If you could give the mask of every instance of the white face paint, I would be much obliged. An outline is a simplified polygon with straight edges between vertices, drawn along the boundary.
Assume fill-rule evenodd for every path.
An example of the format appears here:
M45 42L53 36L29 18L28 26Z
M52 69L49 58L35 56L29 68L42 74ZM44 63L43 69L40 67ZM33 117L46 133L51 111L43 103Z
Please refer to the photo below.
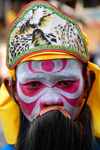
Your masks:
M59 105L63 106L70 115L71 115L72 119L75 119L81 107L83 99L84 87L84 81L82 73L82 64L79 60L71 59L56 59L56 60L36 61L28 61L23 63L17 67L16 71L16 75L17 81L16 80L17 86L17 92L19 99L19 103L21 108L23 112L30 122L32 122L34 118L43 108L48 106L49 105Z

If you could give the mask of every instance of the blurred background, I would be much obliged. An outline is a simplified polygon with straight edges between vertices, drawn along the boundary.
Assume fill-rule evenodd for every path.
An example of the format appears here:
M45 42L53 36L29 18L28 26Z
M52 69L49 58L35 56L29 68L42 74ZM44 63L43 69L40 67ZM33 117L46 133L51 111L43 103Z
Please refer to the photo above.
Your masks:
M46 0L54 5L62 11L75 18L78 22L79 23L82 30L84 32L88 35L89 39L90 51L90 61L96 64L100 67L100 0ZM17 15L24 6L28 3L32 1L33 0L0 0L0 87L3 82L3 79L7 76L8 70L6 66L6 36L8 27L12 21L16 18ZM6 144L3 133L2 127L0 121L0 148L4 146Z

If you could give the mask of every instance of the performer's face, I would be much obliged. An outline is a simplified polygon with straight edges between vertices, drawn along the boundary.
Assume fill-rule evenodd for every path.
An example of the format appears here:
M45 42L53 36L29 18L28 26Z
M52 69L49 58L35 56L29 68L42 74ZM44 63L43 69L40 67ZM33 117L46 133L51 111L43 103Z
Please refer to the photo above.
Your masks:
M31 123L34 118L43 108L48 106L49 105L62 105L71 116L73 120L75 119L81 107L83 99L84 87L84 79L83 75L82 64L79 60L73 59L56 59L56 60L36 61L28 61L23 63L16 68L16 76L17 80L16 83L17 88L17 92L19 99L19 103L21 108L23 112Z

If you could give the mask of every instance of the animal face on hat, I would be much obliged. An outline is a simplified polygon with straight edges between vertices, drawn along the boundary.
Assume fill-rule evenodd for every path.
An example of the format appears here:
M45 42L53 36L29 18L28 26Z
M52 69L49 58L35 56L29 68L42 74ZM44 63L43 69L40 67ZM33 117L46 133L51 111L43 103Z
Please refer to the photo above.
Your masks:
M87 62L89 58L88 53L88 51L85 39L77 23L74 19L69 16L66 15L50 4L46 2L41 2L37 1L39 2L32 2L27 5L26 6L19 14L15 20L10 26L8 31L7 48L7 65L9 69L13 69L22 59L30 55L43 52L62 52L66 53L71 54L79 58L82 62Z

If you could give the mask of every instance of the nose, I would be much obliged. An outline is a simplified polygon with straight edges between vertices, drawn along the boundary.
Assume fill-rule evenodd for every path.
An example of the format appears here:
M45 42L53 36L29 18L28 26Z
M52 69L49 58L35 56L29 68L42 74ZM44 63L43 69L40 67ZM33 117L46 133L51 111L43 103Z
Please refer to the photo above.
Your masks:
M63 106L64 105L62 99L55 94L51 92L52 93L49 93L45 95L44 96L40 101L40 106L44 108L45 107L52 105L58 105Z

